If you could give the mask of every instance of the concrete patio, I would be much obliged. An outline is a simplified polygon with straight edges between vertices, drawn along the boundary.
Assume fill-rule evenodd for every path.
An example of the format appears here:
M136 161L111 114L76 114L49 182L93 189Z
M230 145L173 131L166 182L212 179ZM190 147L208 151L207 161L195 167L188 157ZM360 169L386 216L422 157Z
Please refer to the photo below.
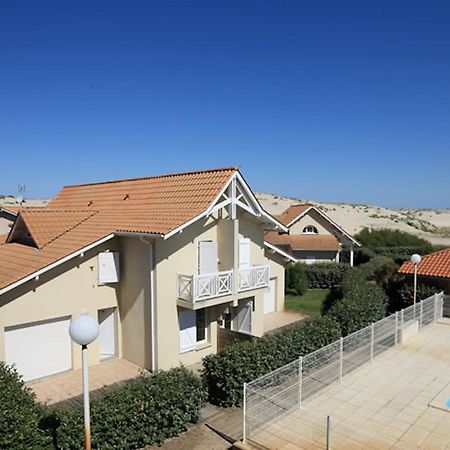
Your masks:
M278 420L267 424L251 436L251 441L241 448L252 448L252 440L268 449L313 449L326 448L327 416L330 416L330 447L334 449L359 449L366 448L389 449L450 449L450 324L448 319L442 319L441 323L430 324L425 330L398 347L390 349L376 357L373 364L368 363L344 377L343 383L332 384L304 402L302 408L292 410Z
M267 314L264 317L264 333L269 333L274 331L280 328L291 325L306 318L306 316L300 313L288 311L281 311Z
M27 383L27 384L34 392L37 398L40 402L52 405L63 402L67 402L73 404L81 402L82 390L82 375L81 370L76 370L48 377L43 379ZM142 369L138 366L130 362L120 358L114 358L93 366L89 367L89 381L91 396L95 397L103 394L108 390L121 385L137 377Z

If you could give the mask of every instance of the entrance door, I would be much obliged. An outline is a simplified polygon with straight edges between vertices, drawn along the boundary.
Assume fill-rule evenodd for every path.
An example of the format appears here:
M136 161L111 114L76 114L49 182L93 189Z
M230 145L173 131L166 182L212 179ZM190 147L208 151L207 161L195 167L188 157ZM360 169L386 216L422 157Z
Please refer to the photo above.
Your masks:
M116 329L115 308L109 308L105 309L98 310L99 334L99 352L100 360L110 358L116 356Z
M241 300L238 307L237 322L238 331L242 333L251 334L251 320L253 305L253 300Z
M216 242L210 241L201 241L198 243L199 247L199 274L211 274L217 272L217 261L218 259L217 246Z
M275 303L276 283L276 279L275 278L271 279L270 278L269 287L269 291L264 294L264 314L267 314L275 311Z

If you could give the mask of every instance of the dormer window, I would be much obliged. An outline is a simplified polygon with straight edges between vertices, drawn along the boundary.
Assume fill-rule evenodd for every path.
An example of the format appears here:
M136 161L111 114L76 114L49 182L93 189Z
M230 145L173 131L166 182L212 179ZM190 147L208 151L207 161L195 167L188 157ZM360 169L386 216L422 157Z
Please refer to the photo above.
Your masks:
M307 225L309 226L304 227L303 232L305 234L318 234L318 231L316 227L312 225Z

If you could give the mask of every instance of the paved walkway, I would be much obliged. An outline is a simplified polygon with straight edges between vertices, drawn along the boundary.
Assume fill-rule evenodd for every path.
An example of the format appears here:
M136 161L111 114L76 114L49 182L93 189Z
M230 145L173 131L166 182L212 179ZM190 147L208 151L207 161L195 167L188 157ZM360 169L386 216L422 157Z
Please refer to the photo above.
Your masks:
M295 323L302 320L307 317L300 313L288 311L281 311L267 314L264 317L264 332L267 333L274 331L278 329Z
M325 448L327 415L331 417L330 442L332 449L360 449L365 448L392 449L450 449L450 408L446 402L450 401L450 323L437 323L428 326L425 330L398 347L390 349L376 357L373 364L368 363L344 377L343 384L332 384L304 403L302 409L295 409L277 421L267 424L253 433L250 437L270 449L314 449Z
M76 370L52 376L36 381L27 384L35 393L38 400L43 403L50 405L62 402L67 402L75 404L80 403L82 394L82 370ZM137 377L142 369L132 363L120 358L115 358L90 367L89 370L89 384L92 397L101 395L109 389L116 386L120 385Z

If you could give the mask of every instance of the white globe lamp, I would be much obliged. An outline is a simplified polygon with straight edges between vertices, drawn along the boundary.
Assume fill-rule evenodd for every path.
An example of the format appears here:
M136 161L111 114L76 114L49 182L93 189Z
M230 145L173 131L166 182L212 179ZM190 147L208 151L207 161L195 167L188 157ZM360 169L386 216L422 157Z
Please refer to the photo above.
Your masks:
M418 254L412 254L410 258L410 262L414 265L414 280L413 301L413 309L414 319L416 315L416 309L415 307L416 303L417 291L417 270L418 266L421 261L421 256Z
M411 263L416 266L421 262L421 256L418 254L412 254L410 258Z
M82 346L86 346L93 342L98 336L99 332L99 325L96 319L91 316L87 314L82 314L71 321L69 329L69 333L72 340L78 344Z
M83 389L84 411L85 441L85 450L91 450L90 419L89 392L88 363L88 345L92 343L98 336L99 332L99 325L96 319L86 313L87 314L82 314L71 321L69 328L69 335L73 341L82 346L82 369Z

